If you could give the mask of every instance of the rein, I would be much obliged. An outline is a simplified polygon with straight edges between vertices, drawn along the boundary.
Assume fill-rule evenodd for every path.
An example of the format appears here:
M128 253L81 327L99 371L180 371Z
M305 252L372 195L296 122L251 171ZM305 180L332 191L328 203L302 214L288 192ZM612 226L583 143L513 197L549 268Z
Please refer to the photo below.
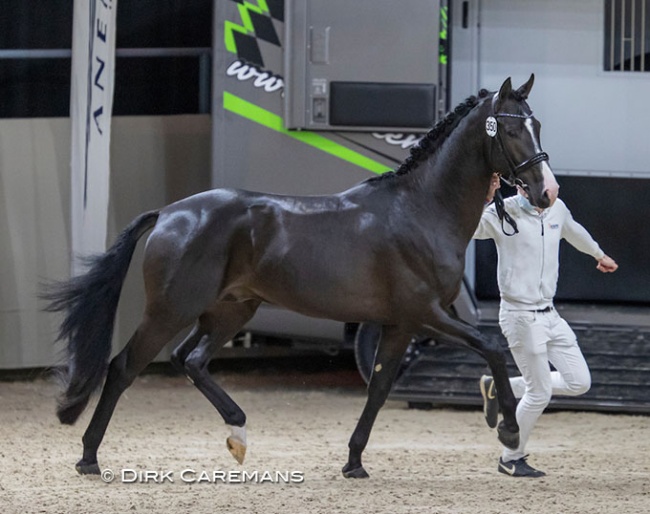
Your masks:
M504 200L500 190L496 190L494 196L493 201L495 205L496 212L501 224L502 232L507 236L512 236L519 233L517 225L515 221L509 214L506 210L504 204ZM511 233L506 232L504 221L508 223L513 229L513 232ZM500 177L502 180L504 179Z

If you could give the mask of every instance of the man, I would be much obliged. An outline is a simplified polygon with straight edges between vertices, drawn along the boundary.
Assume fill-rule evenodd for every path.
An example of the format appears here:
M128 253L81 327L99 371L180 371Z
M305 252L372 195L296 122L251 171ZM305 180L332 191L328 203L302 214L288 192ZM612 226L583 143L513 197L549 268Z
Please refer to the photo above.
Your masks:
M517 419L520 429L520 445L515 451L504 447L497 471L514 477L542 477L545 473L530 466L526 460L525 448L534 425L548 404L553 394L566 395L580 395L589 390L591 383L590 372L578 345L575 334L553 306L558 277L560 240L564 239L578 250L594 257L601 272L614 272L618 267L615 261L606 255L585 229L574 220L564 202L557 198L548 209L541 210L530 205L524 190L518 187L518 194L504 200L505 209L516 222L519 232L512 235L505 234L494 204L486 208L475 234L474 239L494 239L498 254L498 283L501 297L499 323L521 376L509 379L516 398L521 398L517 408ZM480 388L484 401L484 412L487 424L493 429L497 424L498 408L492 377L483 376L480 381ZM487 199L490 203L500 185L499 177L496 173L492 178ZM557 371L550 371L550 362Z

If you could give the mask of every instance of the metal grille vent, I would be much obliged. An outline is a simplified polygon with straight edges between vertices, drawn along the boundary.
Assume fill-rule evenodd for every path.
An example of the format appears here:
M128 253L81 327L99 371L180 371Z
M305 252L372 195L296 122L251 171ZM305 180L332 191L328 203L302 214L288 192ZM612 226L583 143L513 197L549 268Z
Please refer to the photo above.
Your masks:
M650 21L650 0L605 0L605 33L604 66L605 71L645 72L650 71L650 33L649 29Z

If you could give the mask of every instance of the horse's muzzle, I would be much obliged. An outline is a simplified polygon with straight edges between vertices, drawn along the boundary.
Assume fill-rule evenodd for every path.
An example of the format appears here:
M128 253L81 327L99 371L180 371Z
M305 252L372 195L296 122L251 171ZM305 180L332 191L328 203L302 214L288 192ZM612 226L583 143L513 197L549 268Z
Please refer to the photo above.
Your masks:
M543 170L544 182L544 186L543 197L549 203L545 208L552 206L555 202L558 197L559 193L559 185L556 180L554 175L549 166L545 165Z

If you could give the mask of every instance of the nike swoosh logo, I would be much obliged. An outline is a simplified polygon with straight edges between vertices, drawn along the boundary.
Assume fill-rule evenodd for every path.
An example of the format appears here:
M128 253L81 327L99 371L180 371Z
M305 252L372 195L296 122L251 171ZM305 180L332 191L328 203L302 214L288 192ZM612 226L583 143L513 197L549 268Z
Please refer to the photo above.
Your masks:
M499 465L504 471L510 475L514 475L515 471L515 467L514 464L510 467L506 466L504 463L500 462Z
M494 390L494 381L492 381L488 389L487 394L487 398L491 400L495 399L496 397Z

